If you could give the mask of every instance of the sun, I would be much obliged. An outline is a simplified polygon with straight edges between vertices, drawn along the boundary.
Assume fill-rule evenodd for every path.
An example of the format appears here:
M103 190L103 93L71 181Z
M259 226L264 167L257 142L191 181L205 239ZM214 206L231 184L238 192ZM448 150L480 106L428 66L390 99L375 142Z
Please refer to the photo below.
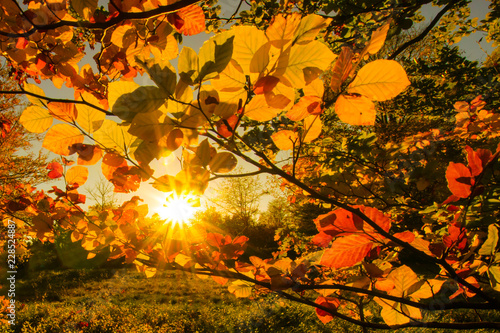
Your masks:
M194 217L195 212L198 210L199 204L199 198L192 195L178 195L174 193L168 196L164 205L158 208L157 212L161 218L176 225L183 226L188 225L190 220Z

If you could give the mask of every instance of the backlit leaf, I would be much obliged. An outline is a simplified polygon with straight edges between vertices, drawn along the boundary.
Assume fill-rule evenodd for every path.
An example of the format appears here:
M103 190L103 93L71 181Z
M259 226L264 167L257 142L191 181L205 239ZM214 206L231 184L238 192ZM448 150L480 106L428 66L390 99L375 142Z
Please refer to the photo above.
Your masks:
M326 249L321 258L321 265L322 265L336 269L344 267L350 267L355 265L363 260L373 247L373 244L371 239L362 235L348 235L335 239L330 248Z
M237 165L237 161L236 157L232 154L228 152L219 152L210 160L209 165L211 171L215 173L227 173L233 170Z
M183 22L183 25L178 29L180 33L187 36L191 36L199 33L205 31L205 16L203 10L200 6L194 4L182 8L178 11L176 13Z
M70 155L70 147L74 144L83 142L84 137L78 129L68 124L58 124L51 127L46 134L43 143L43 147L58 155L62 155L66 156Z
M295 31L294 36L294 43L301 44L307 43L315 39L318 35L319 31L327 27L330 23L332 19L326 19L318 15L314 14L310 14L302 18L298 27Z
M44 97L46 96L44 91L38 86L34 84L26 83L25 83L23 88L26 92L34 94L40 96ZM26 94L27 97L29 101L35 105L42 107L45 107L47 103L46 101L37 97L33 96L29 94Z
M298 135L296 132L288 130L282 130L273 134L271 137L276 146L281 150L290 150L294 148L295 146L299 144L298 139Z
M204 81L215 77L225 69L231 59L233 52L233 46L234 36L232 31L226 31L226 32L217 34L204 43L199 52L199 79Z
M496 265L493 265L489 267L488 272L490 283L493 289L497 291L500 291L500 266Z
M298 26L300 22L301 15L298 13L293 13L285 18L281 14L274 17L272 24L268 27L266 31L266 35L268 39L274 46L279 48L283 47L287 44L292 42L294 37L294 33Z
M86 20L89 20L93 15L98 5L98 0L71 0L71 5L74 10L81 16Z
M367 97L372 100L379 101L384 101L393 98L403 91L410 84L405 71L399 63L393 60L388 60L380 59L369 63L359 70L355 78L348 87L348 92L351 94L356 93Z
M302 120L310 115L316 115L321 113L321 99L316 96L304 96L285 114L289 119L294 121L298 121Z
M446 173L446 177L450 191L456 196L460 198L466 198L470 196L471 192L471 187L474 181L472 177L470 169L463 164L459 163L450 162L447 169Z
M48 164L46 168L50 170L49 174L48 172L48 177L52 179L60 178L63 174L63 168L61 164L57 162L52 162Z
M342 84L349 76L353 67L353 59L354 53L350 47L344 46L340 54L335 63L335 66L333 67L330 85L331 89L335 92L339 92Z
M83 104L76 104L76 108L78 112L77 116L76 121L81 128L87 133L91 134L100 128L105 118L105 113L91 106ZM80 98L80 100L83 100L88 103L95 106L100 107L99 101L92 95L87 93L83 93Z
M162 90L157 87L151 86L142 86L131 92L120 96L113 105L112 112L120 118L126 121L132 121L137 114L151 112L159 109L166 101L166 95Z
M228 287L229 292L230 292L239 298L246 298L251 296L253 289L253 285L248 282L241 280L237 280L233 282Z
M334 313L340 304L340 302L338 299L331 297L327 297L319 296L315 301L315 303L322 306L332 310ZM323 324L325 324L333 320L333 315L321 309L317 308L315 309L316 313L318 317Z
M317 138L318 138L321 133L322 129L322 123L320 118L319 115L313 116L315 115L311 115L304 119L304 136L302 141L305 142L310 142Z
M371 38L369 42L363 51L364 52L366 52L370 54L375 54L381 49L385 42L387 34L389 30L390 26L390 22L388 22L373 32Z
M141 86L132 81L126 81L116 81L109 83L108 88L108 98L109 108L112 109L114 105L118 98L119 98L123 95L131 93Z
M168 60L163 60L159 58L154 57L143 62L137 59L137 63L146 70L150 77L161 90L167 95L174 95L176 89L177 81L177 74L175 69Z
M52 124L53 120L52 116L47 109L41 107L36 105L32 105L27 107L23 112L20 117L19 121L24 127L27 131L34 133L40 133L44 132L49 129Z
M245 108L245 115L251 119L258 121L268 121L276 117L282 110L270 107L268 105L265 95L255 95Z
M253 26L239 26L232 28L235 34L234 43L233 59L241 66L243 73L248 75L251 73L250 69L250 65L255 54L262 46L268 42L264 32ZM267 63L264 58L259 60L265 62L264 69Z
M303 88L306 84L306 78L304 72L305 69L310 68L316 68L321 71L325 71L336 57L327 45L315 40L303 45L294 45L291 49L289 55L283 53L280 57L284 57L283 61L280 62L277 72L284 71L284 76L294 88Z
M185 46L183 47L179 56L178 65L179 74L181 79L187 84L192 85L198 80L199 74L198 70L199 68L199 60L198 56L194 50L190 48Z
M160 118L163 114L161 111L157 110L151 112L135 114L137 115L134 117L127 132L145 141L158 141L171 130L173 129L173 126L160 123Z
M478 252L480 255L491 256L495 254L498 243L499 237L498 229L496 225L492 224L488 226L488 236L486 240L482 245Z
M374 125L376 117L375 105L367 97L359 95L340 95L335 103L335 111L338 116L340 120L351 125Z
M233 58L228 64L224 70L220 73L218 77L211 80L211 83L214 88L219 91L237 91L243 89L245 85L246 81L245 74L244 76L243 71L237 62Z
M128 133L128 127L122 126L111 120L105 119L100 129L94 133L94 140L100 145L105 148L109 150L114 150L120 154L130 153L136 148L135 145L136 138Z
M88 168L81 166L73 166L67 171L65 176L66 182L68 185L72 185L76 184L79 186L83 185L87 180L88 176L89 173Z
M50 114L56 119L66 122L70 123L76 120L77 116L77 111L73 103L53 102L49 102L47 106Z

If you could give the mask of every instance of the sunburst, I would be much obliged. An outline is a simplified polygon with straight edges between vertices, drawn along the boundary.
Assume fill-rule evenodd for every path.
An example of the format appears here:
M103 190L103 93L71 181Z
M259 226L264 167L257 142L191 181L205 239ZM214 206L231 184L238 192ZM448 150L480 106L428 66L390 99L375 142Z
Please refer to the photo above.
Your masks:
M189 224L190 220L194 217L195 212L198 210L199 205L199 198L192 195L177 195L175 192L166 198L166 202L159 208L158 208L157 212L161 218L166 220L166 221L182 227Z

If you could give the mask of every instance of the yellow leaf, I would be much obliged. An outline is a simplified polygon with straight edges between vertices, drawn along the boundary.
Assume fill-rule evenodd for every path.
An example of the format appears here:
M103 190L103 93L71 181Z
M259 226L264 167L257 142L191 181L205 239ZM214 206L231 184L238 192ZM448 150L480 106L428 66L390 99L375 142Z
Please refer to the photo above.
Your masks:
M203 81L216 77L219 73L223 71L231 59L233 52L233 44L234 38L233 31L228 31L218 34L206 41L200 49L199 54L199 78Z
M76 104L76 108L78 112L76 120L78 124L86 133L91 134L100 128L105 118L105 113L91 106L86 105L82 104ZM96 106L101 107L99 101L91 94L84 92L79 99Z
M321 133L322 127L322 123L320 119L319 115L313 116L315 115L311 115L304 119L304 133L303 142L310 142L317 138Z
M23 112L19 120L26 130L33 133L40 133L44 132L49 129L52 124L53 120L52 116L47 109L40 107L36 105L32 105L27 107Z
M236 157L232 154L228 152L219 152L211 159L209 164L210 168L211 171L215 173L226 173L232 171L237 165L237 161Z
M265 93L265 98L268 106L273 108L285 110L289 108L293 103L295 99L295 89L286 85L279 81L272 91Z
M188 47L183 47L179 56L178 63L178 67L180 78L186 83L190 85L194 84L198 78L199 74L198 72L199 66L199 60L198 56L194 50Z
M125 24L120 26L116 27L111 36L111 42L120 48L126 48L132 44L136 40L137 36L135 27L129 24Z
M252 99L246 106L244 115L254 120L259 121L267 121L272 119L276 117L282 110L274 108L268 106L265 95L255 95Z
M248 75L251 73L250 69L250 65L255 54L262 46L268 42L264 32L253 26L237 26L232 29L235 35L234 44L233 59L241 66L243 73ZM265 63L264 68L267 63L265 57L259 57L259 63ZM253 70L257 70L260 66Z
M399 63L393 60L387 60L381 59L369 63L359 70L355 79L348 87L348 92L352 94L353 93L360 94L365 96L372 100L379 101L384 101L393 98L403 91L410 84L405 71Z
M66 156L70 155L70 147L74 144L79 143L83 143L84 137L78 129L68 124L58 124L50 128L48 131L43 142L43 147L51 151L56 154Z
M418 277L408 266L404 265L395 269L390 272L387 278L393 281L395 287L389 293L390 295L397 296L401 296L406 295L407 290L409 290L411 286L418 282L419 282Z
M212 86L219 91L237 91L243 89L246 83L246 79L242 69L240 65L233 59L232 59L223 71L219 75L218 77L211 80Z
M214 111L215 115L220 117L226 119L235 114L241 101L241 105L244 105L247 99L248 94L246 90L242 89L241 90L228 92L224 91L219 91L219 104L215 107Z
M410 322L410 318L405 314L403 309L401 308L402 304L397 302L392 301L375 297L374 299L378 304L382 306L382 309L380 313L385 323L390 326L401 325Z
M429 279L425 281L422 281L421 285L416 291L412 292L407 292L407 293L410 297L418 300L419 299L424 299L432 297L439 292L442 286L446 281L446 280Z
M54 102L50 102L47 106L50 114L56 119L66 122L71 123L77 118L77 112L74 103Z
M315 96L316 96L322 99L324 92L324 84L323 82L319 77L311 82L303 88L304 95Z
M239 298L245 298L251 296L253 288L253 285L252 285L248 282L241 280L237 280L232 282L230 286L228 288L229 292L230 292Z
M89 172L87 168L82 166L72 166L67 172L65 176L66 184L71 185L76 184L80 186L84 184L87 180Z
M123 95L133 92L135 90L140 87L138 84L132 81L116 81L108 84L108 98L109 108L112 109L117 99Z
M366 52L370 54L374 54L378 52L382 47L383 46L386 39L387 33L390 27L390 22L388 22L381 27L376 30L372 34L370 41L366 46L362 53Z
M45 97L45 93L44 92L41 88L36 85L27 83L24 84L24 89L26 92ZM37 97L26 94L27 97L29 101L35 105L42 107L46 107L46 103L44 100Z
M120 125L113 121L108 119L105 119L100 129L94 133L94 140L105 149L115 150L117 153L122 154L130 153L134 151L140 143L140 140L128 133L129 126Z
M320 16L315 14L311 14L306 16L302 18L299 25L294 34L294 43L298 44L302 44L307 43L315 39L318 34L320 30L326 28L330 23L331 19L326 19Z
M340 119L342 121L349 124L354 125L373 125L375 122L376 114L375 107L372 101L367 98L363 96L357 95L340 95L337 100L335 104L335 111Z
M295 132L288 130L282 130L273 134L271 137L276 146L281 150L289 150L293 149L298 142L298 134Z
M301 16L299 13L293 13L285 18L280 14L274 17L272 24L268 27L266 31L266 35L269 41L276 47L280 48L284 47L289 43L293 41L295 31L299 25Z
M296 45L292 46L289 54L283 53L280 57L281 59L278 64L276 71L277 74L284 72L284 76L294 88L302 88L306 86L306 77L307 71L314 67L320 71L324 71L329 67L331 63L336 57L328 47L328 46L318 41L311 41L310 43L302 45Z
M298 121L302 120L311 114L318 114L317 110L321 111L321 106L320 108L321 100L319 97L313 96L303 96L291 109L286 115L290 119L294 121Z

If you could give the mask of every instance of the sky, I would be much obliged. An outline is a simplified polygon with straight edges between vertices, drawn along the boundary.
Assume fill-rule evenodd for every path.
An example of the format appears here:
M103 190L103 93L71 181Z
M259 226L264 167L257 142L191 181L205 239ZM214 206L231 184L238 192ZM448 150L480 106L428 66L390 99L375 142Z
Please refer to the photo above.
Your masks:
M481 49L477 43L485 35L481 33L476 33L462 40L459 44L465 55L470 59L477 60L481 62L485 60L487 56L485 52L492 52L492 47L486 43L485 38L481 43ZM165 195L153 188L149 181L142 184L139 191L126 195L122 194L116 195L120 203L134 195L139 195L150 207L150 215L154 212L155 208L162 205ZM151 167L156 171L155 176L159 177L165 174L175 175L180 170L179 164L176 160L175 156L171 156L160 161L156 161L152 162ZM74 90L66 88L58 90L49 83L44 82L42 86L48 96L60 98L72 98ZM473 0L470 5L472 17L478 17L480 20L484 18L488 10L489 1L485 0ZM187 46L192 48L197 51L201 46L212 34L202 33L198 35L184 38L183 46ZM85 194L86 189L91 188L101 173L99 162L97 165L89 167L90 175L89 179L85 185L79 189L81 193ZM222 17L227 17L231 16L237 7L238 1L230 0L219 0L222 7ZM426 6L423 11L423 15L429 19L425 22L429 22L440 9L439 7ZM63 181L58 181L54 181L38 186L39 189L49 190L53 185L64 187ZM139 76L135 81L142 85L152 84L146 74L143 77ZM89 62L95 69L95 64L91 55L87 55L80 63L81 66ZM213 196L215 186L211 185L205 195L205 199L209 196ZM41 143L34 143L34 151L41 149ZM261 209L265 209L268 198L261 203ZM88 199L86 206L93 203ZM58 157L51 153L51 157ZM172 61L173 65L176 66L176 62Z

